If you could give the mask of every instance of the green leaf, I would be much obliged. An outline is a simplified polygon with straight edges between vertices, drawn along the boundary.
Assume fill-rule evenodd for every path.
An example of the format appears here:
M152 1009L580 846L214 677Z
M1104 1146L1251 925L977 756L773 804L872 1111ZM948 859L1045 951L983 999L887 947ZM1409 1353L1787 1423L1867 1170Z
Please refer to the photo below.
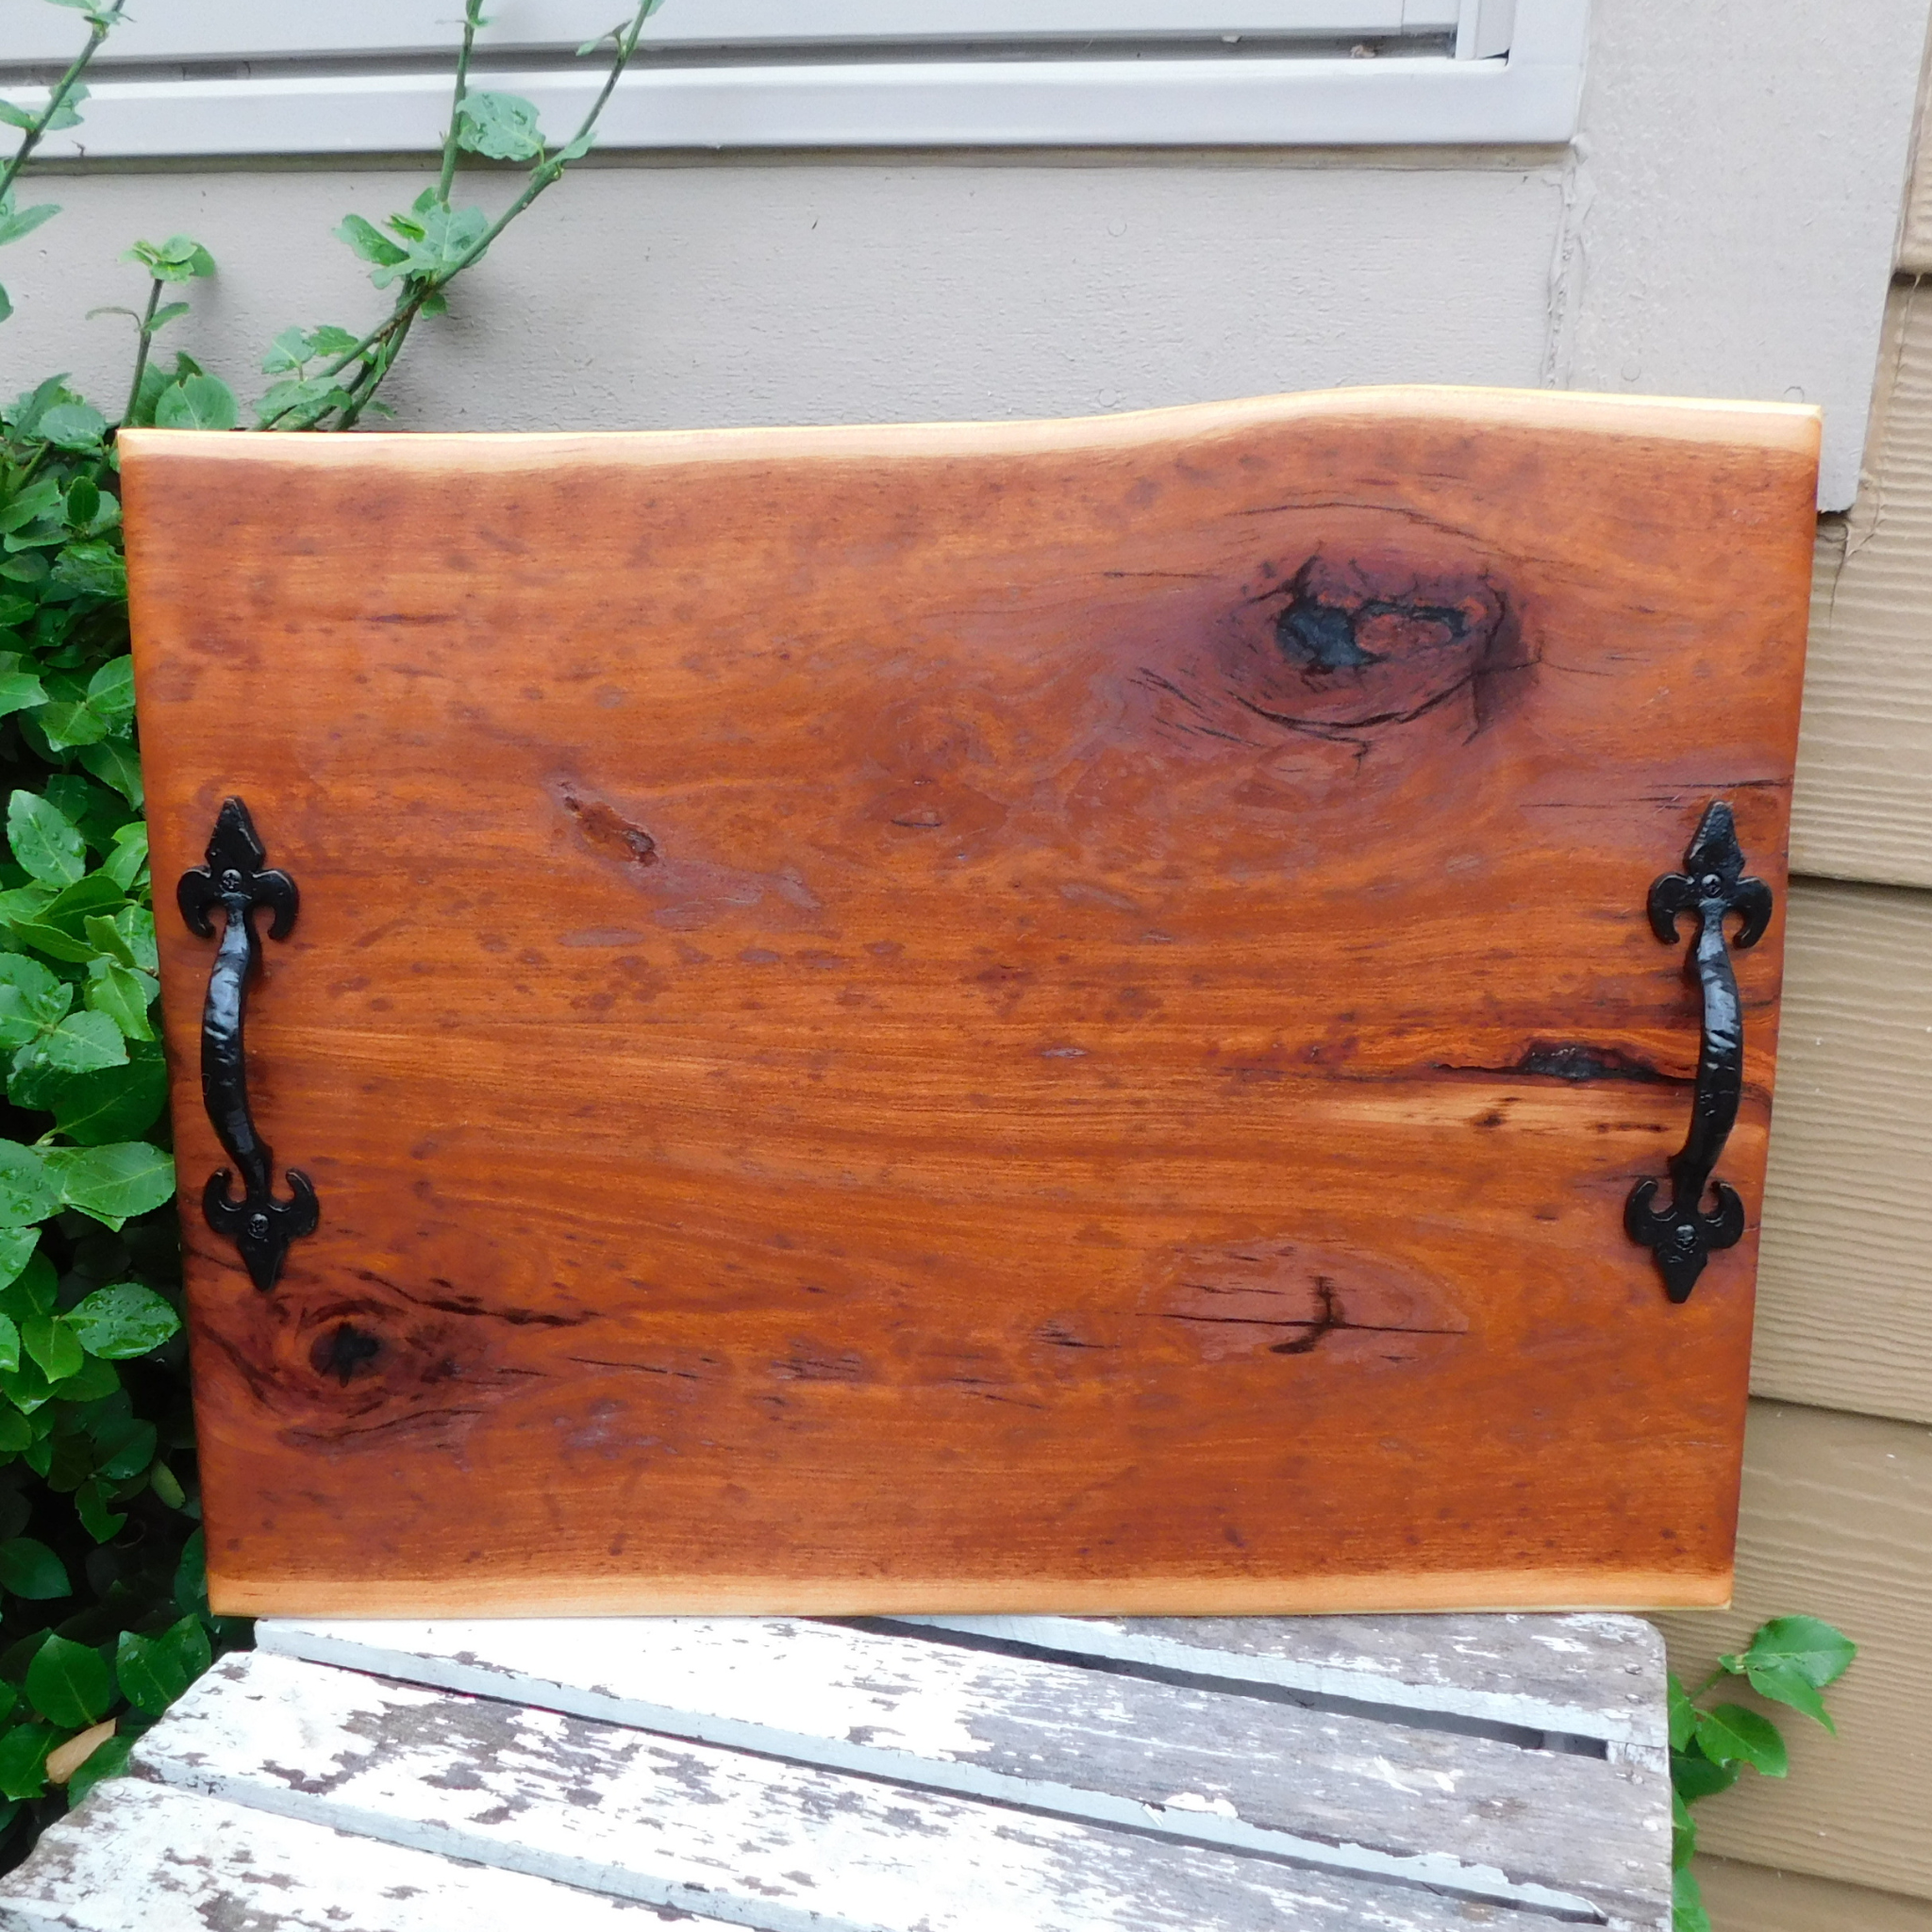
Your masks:
M107 662L94 673L86 689L87 701L102 716L117 720L131 717L135 705L135 693L132 658L125 655Z
M0 123L24 130L31 129L36 125L38 117L35 112L19 107L10 102L0 100Z
M364 260L380 265L394 265L406 260L408 251L385 236L372 224L358 215L351 214L332 232Z
M313 340L298 326L291 325L279 332L275 338L261 366L265 374L277 374L298 371L319 353Z
M1676 1867L1673 1874L1673 1932L1712 1932L1711 1923L1704 1907L1698 1883L1690 1869L1688 1865Z
M183 1508L187 1502L186 1494L178 1480L165 1463L157 1461L149 1472L150 1487L154 1494L167 1507L177 1510Z
M468 92L458 109L458 140L459 147L496 159L527 160L541 154L544 146L536 108L526 98L488 92Z
M316 355L333 358L353 353L358 347L361 339L352 332L337 325L320 325L310 334L309 340Z
M173 1307L154 1290L139 1282L127 1281L95 1290L76 1305L65 1317L90 1353L106 1359L126 1359L152 1353L180 1330L180 1319Z
M257 405L258 423L263 426L277 422L288 427L310 426L331 411L348 407L352 399L350 392L333 378L325 376L303 380L290 380L273 385Z
M0 954L0 1046L20 1046L39 1038L44 1029L58 1023L72 1004L73 991L38 961L19 953Z
M1819 1690L1801 1671L1787 1660L1751 1667L1746 1674L1749 1684L1762 1696L1795 1709L1811 1718L1835 1736L1836 1724L1825 1707Z
M187 377L163 392L156 406L155 425L161 428L220 431L233 430L239 422L239 408L232 391L216 376L199 375Z
M104 741L86 745L79 750L79 762L92 775L116 790L137 811L143 806L144 794L141 763L135 746L125 738L109 738ZM128 828L141 834L142 843L131 862L117 860L117 855L110 855L105 864L109 875L126 891L146 857L145 826Z
M1674 1672L1667 1674L1667 1703L1670 1748L1680 1752L1688 1747L1694 1733L1696 1708L1680 1679Z
M18 1370L21 1358L21 1342L18 1325L10 1316L0 1314L0 1370L13 1372Z
M84 842L76 827L42 797L19 789L10 794L7 818L8 842L16 859L35 880L58 887L75 883L85 872Z
M0 1588L25 1600L42 1601L70 1596L73 1591L64 1567L52 1550L33 1538L18 1537L0 1542Z
M57 1732L42 1724L25 1724L14 1726L0 1734L0 1795L12 1799L30 1799L40 1797L45 1790L44 1760L57 1740Z
M192 305L184 301L176 301L161 305L145 320L144 332L150 339L171 323L190 313Z
M6 1312L18 1321L53 1311L58 1296L58 1277L51 1263L43 1254L32 1254L15 1280L0 1292L0 1301L4 1301ZM38 1244L38 1230L30 1230L34 1240Z
M148 858L148 836L145 824L123 827L115 836L115 850L108 857L103 869L125 891L131 891L135 881ZM130 801L139 808L140 797L132 795L142 789L138 763L133 772L132 794L126 786L118 787L130 796ZM82 763L89 764L87 754L82 753Z
M145 1133L160 1117L167 1101L166 1065L158 1047L130 1047L127 1066L68 1076L50 1097L57 1128L71 1141L87 1147L132 1140Z
M79 1338L62 1316L39 1314L20 1324L23 1346L52 1384L78 1372L83 1365L86 1355Z
M489 230L488 217L480 208L449 209L434 204L421 213L421 238L411 242L403 262L377 267L371 276L372 283L380 290L403 275L440 276L453 272Z
M1771 1619L1757 1630L1741 1657L1725 1657L1719 1660L1726 1670L1747 1674L1751 1670L1783 1666L1798 1673L1815 1689L1824 1689L1840 1677L1857 1656L1857 1646L1838 1628L1817 1618L1797 1616Z
M122 1390L118 1373L111 1364L89 1357L79 1371L50 1387L50 1396L62 1402L80 1404L93 1403L114 1396Z
M153 1423L130 1419L120 1425L111 1440L102 1443L98 1474L109 1481L125 1481L148 1470L156 1453L158 1433Z
M38 1243L38 1231L32 1228L13 1226L0 1228L0 1296L4 1296L32 1262Z
M210 1645L199 1617L191 1614L156 1638L146 1639L130 1632L122 1634L117 1650L117 1670L122 1694L140 1710L158 1717L212 1662Z
M1674 1790L1672 1795L1673 1816L1673 1868L1685 1865L1695 1853L1698 1829L1683 1795Z
M58 1184L40 1153L11 1141L0 1141L0 1224L19 1227L43 1221L59 1209Z
M48 701L48 694L37 677L29 673L15 671L0 672L0 716L44 704Z
M126 596L125 564L119 550L107 541L92 540L69 544L57 558L51 574L51 583L76 595L96 596L117 601ZM212 382L215 378L191 378Z
M90 451L100 443L108 426L105 417L92 406L75 401L58 404L45 411L38 425L38 433L42 439L59 448L75 451Z
M126 1525L126 1514L109 1509L105 1488L98 1479L91 1479L81 1484L75 1491L75 1509L83 1526L97 1544L108 1541Z
M70 526L84 528L100 513L101 494L98 486L92 478L84 475L76 475L68 483L65 495L65 516Z
M102 1011L85 1010L69 1013L33 1041L22 1047L12 1062L16 1075L31 1075L43 1071L79 1073L125 1064L127 1058L123 1032L114 1020ZM53 1149L44 1158L61 1157L72 1150Z
M125 1039L151 1040L155 1036L147 1017L147 1008L158 993L158 984L147 975L110 959L96 958L90 962L86 999L89 1009L108 1017Z
M0 1450L9 1454L16 1454L28 1448L34 1440L32 1425L25 1414L11 1407L0 1407Z
M122 258L145 267L154 279L170 283L181 283L194 278L212 276L215 273L215 263L207 249L191 238L176 235L159 245L139 241Z
M1727 1704L1696 1714L1696 1741L1704 1755L1717 1764L1747 1763L1766 1776L1784 1777L1788 1769L1786 1747L1777 1727L1762 1715L1737 1705Z
M205 1532L198 1527L189 1538L184 1545L175 1577L174 1593L177 1607L188 1613L197 1613L206 1607Z
M152 1144L136 1141L73 1149L50 1148L42 1156L49 1173L60 1188L62 1202L118 1230L125 1221L162 1206L175 1192L175 1164L171 1156Z
M1739 1764L1716 1764L1695 1750L1689 1752L1672 1752L1670 1760L1673 1788L1689 1805L1730 1788L1741 1774Z
M28 1666L25 1686L33 1707L51 1723L75 1731L100 1721L114 1700L114 1683L109 1669L97 1650L49 1632Z
M52 927L78 942L86 939L88 919L96 916L113 917L127 904L124 891L103 872L96 871L60 891L41 909L35 923ZM48 784L49 803L55 802L52 796L57 780Z
M11 192L0 198L0 246L20 240L60 212L60 206L56 204L38 204L23 208L15 208Z
M123 1734L108 1739L71 1774L66 1787L70 1809L80 1804L93 1788L106 1779L120 1774L125 1771L136 1740L135 1736Z

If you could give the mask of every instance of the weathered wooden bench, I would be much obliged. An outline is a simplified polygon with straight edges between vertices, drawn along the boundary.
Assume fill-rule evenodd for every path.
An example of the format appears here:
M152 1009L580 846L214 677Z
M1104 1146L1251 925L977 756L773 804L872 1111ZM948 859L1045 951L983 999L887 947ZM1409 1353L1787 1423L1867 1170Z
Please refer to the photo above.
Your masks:
M1658 1932L1669 1924L1670 1835L1661 1647L1649 1624L1624 1616L1190 1620L1005 1618L260 1624L257 1652L227 1657L140 1741L127 1776L103 1783L0 1887L0 1926L18 1932L575 1932L684 1918L786 1932L1293 1932L1314 1927L1413 1932L1589 1924Z

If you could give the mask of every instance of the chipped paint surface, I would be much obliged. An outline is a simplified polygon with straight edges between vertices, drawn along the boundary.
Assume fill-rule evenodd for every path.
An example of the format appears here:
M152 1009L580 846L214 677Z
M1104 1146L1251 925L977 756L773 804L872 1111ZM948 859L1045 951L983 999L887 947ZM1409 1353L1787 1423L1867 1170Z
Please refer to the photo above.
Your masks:
M1141 1626L1222 1661L1222 1678L1176 1680L1109 1655L1130 1625L1092 1624L1094 1656L1058 1655L1068 1620L1001 1620L1041 1640L1021 1655L927 1627L749 1619L260 1625L261 1650L223 1659L137 1745L130 1778L108 1781L0 1888L1 1932L508 1932L545 1923L589 1932L677 1916L782 1932L1429 1932L1507 1923L1508 1932L1549 1932L1567 1923L1660 1932L1669 1919L1667 1812L1650 1749L1603 1739L1592 1755L1545 1748L1541 1732L1466 1735L1384 1674L1375 1706L1335 1709L1295 1701L1257 1670L1241 1683L1242 1640L1266 1661L1307 1619ZM1439 1691L1551 1633L1495 1619L1416 1619L1416 1637L1440 1624ZM1599 1643L1598 1676L1614 1679L1641 1649L1607 1618L1566 1642ZM1404 1620L1374 1620L1359 1656L1389 1648Z

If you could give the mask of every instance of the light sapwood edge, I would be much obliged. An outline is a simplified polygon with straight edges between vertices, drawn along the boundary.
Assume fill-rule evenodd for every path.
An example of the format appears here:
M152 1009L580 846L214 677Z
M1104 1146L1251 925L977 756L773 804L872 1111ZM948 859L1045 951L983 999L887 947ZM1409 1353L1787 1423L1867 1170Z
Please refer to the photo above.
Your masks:
M1641 1571L1610 1573L1481 1571L1414 1575L1339 1575L1320 1578L922 1579L881 1580L708 1576L682 1578L480 1576L358 1581L230 1575L210 1568L208 1591L214 1614L259 1617L419 1619L679 1615L856 1616L975 1614L1048 1615L1271 1615L1374 1613L1609 1611L1727 1607L1732 1572L1697 1576Z
M175 454L195 460L366 464L373 457L400 470L443 471L452 444L480 469L547 468L616 454L671 463L762 458L911 458L985 453L1070 455L1081 449L1125 448L1181 441L1277 423L1316 420L1441 420L1466 427L1529 427L1782 450L1816 464L1822 437L1823 411L1813 405L1455 386L1394 385L1293 393L1066 419L640 431L371 433L342 440L234 437L225 432L128 430L118 442L123 461L138 468Z

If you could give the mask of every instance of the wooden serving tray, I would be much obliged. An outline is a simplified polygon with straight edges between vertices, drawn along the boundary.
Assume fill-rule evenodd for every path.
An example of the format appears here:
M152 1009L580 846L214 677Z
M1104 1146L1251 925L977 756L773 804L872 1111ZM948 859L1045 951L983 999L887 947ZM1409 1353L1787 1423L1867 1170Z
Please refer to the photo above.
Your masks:
M1730 806L1748 867L1781 902L1812 529L1817 414L1803 408L1385 389L1059 423L591 436L223 436L135 430L123 439L137 667L180 1165L212 1603L225 1613L1258 1611L1720 1603L1728 1595L1783 924L1735 959L1745 1036L1742 1105L1719 1165L1744 1230L1677 1302L1624 1224L1627 1199L1684 1141L1699 1061L1700 993L1645 913L1713 802ZM246 991L253 1116L319 1204L265 1292L197 1204L221 1151L195 1077L214 945L165 903L234 796L301 897Z

